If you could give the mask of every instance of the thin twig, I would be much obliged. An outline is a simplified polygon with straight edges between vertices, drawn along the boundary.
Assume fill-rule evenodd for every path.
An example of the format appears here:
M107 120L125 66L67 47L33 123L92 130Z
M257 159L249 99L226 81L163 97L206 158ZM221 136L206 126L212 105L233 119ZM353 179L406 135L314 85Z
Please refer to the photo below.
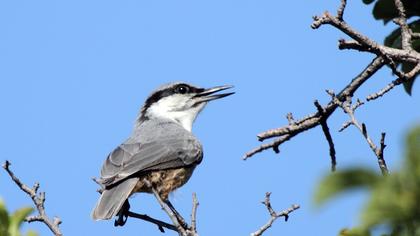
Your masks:
M191 216L191 229L193 232L197 232L197 219L196 217L197 213L197 209L199 205L199 203L197 199L196 193L193 193L193 204Z
M352 108L353 111L356 111L360 106L364 105L364 101L363 103L360 99L357 99L356 103Z
M357 50L363 52L372 52L371 48L370 48L366 46L361 44L355 40L351 40L339 39L338 42L338 48L341 50L347 49L350 50Z
M320 124L329 146L329 153L331 160L331 171L335 171L336 169L336 153L334 144L326 119L322 119L320 122ZM314 103L319 113L324 114L325 112L324 108L319 104L318 100L314 100L316 101Z
M420 39L420 33L415 32L417 33L411 32L412 38L413 39Z
M359 123L354 114L356 108L360 106L361 105L356 105L353 107L351 107L351 99L349 96L347 100L348 101L342 102L337 99L333 100L342 108L345 113L349 115L351 123L360 131L371 149L377 157L379 166L382 173L384 175L388 174L388 169L386 165L386 163L383 156L383 150L385 147L384 140L385 136L384 132L381 141L381 145L383 142L383 147L379 148L377 147L370 137L367 130L365 123Z
M413 79L420 73L420 63L419 63L408 73L399 72L397 73L399 74L395 73L400 77L394 80L385 87L379 91L374 93L367 96L366 100L369 101L374 100L384 95L395 87L403 83Z
M179 235L183 236L187 235L186 231L181 225L178 219L175 214L172 210L166 203L167 202L163 201L155 187L153 187L151 183L148 180L144 179L143 181L146 185L149 189L150 188L155 196L155 197L162 208L167 214L169 216Z
M342 132L343 131L351 125L352 125L352 122L350 121L345 121L347 122L343 123L342 127L338 130L338 132Z
M18 187L24 192L29 195L37 209L39 215L26 217L26 221L29 223L34 222L41 222L45 224L55 236L63 236L59 227L62 222L60 218L56 217L50 219L46 213L44 204L45 202L45 192L38 193L39 183L35 183L34 187L32 189L20 181L14 174L10 169L11 164L8 160L4 162L3 167Z
M387 167L384 157L384 150L386 146L385 141L385 137L386 133L384 131L381 135L380 147L381 148L377 149L378 163L382 172L383 175L387 175L389 173Z
M394 22L400 26L401 30L401 37L402 49L410 51L414 49L412 49L411 40L411 31L407 23L407 20L403 4L401 0L394 0L395 5L398 11L399 17L394 20Z
M128 216L134 218L140 219L154 224L158 227L161 232L165 232L164 229L165 228L178 232L177 228L173 225L159 220L153 218L149 216L144 214L140 214L129 211L128 212Z
M289 216L290 213L300 208L300 206L296 204L294 204L289 208L280 212L274 212L276 211L272 208L270 199L271 193L267 191L265 198L266 199L262 202L266 207L271 217L270 218L268 222L259 229L251 234L251 236L261 236L265 231L271 227L276 220L280 217L284 217L286 222L288 220Z
M180 236L198 236L198 234L196 230L196 217L195 219L196 210L198 206L198 202L195 195L193 195L193 207L192 220L194 220L194 229L193 227L189 227L178 213L169 202L170 201L165 201L161 198L159 193L156 189L148 180L144 179L143 181L147 187L151 189L155 197L162 208L167 214L171 220L173 224L173 225Z
M337 11L337 18L342 21L343 21L343 17L345 8L347 3L346 0L341 0L341 2L340 6Z
M291 125L295 123L294 118L292 113L291 112L287 114L286 117L288 121L289 125Z

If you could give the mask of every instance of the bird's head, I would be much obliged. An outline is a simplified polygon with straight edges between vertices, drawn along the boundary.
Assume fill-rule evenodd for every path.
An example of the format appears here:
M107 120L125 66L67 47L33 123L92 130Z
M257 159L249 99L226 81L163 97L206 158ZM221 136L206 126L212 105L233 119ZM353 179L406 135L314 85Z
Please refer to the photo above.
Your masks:
M214 94L217 92L234 87L227 85L214 87L207 89L201 88L182 82L176 82L178 83L173 83L162 86L151 94L146 100L141 110L140 115L139 122L152 119L168 119L178 123L189 131L191 131L193 123L199 113L205 106L208 102L234 94L235 92Z

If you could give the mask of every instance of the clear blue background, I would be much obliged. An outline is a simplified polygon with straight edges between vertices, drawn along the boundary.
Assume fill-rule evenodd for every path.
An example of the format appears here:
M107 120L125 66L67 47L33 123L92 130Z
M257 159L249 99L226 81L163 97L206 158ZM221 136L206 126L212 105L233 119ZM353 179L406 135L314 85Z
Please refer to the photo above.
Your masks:
M319 127L300 135L282 146L279 156L268 150L245 162L241 160L242 154L260 144L255 137L259 132L286 124L285 114L291 111L297 118L315 111L313 100L318 99L324 104L329 101L324 89L340 90L372 60L371 54L337 50L337 39L346 36L329 26L314 31L310 27L312 17L328 9L334 13L340 1L293 1L219 0L205 1L180 0L176 1L1 1L0 6L0 132L1 161L10 160L15 173L28 185L38 180L47 194L46 208L50 216L59 215L63 221L61 228L65 235L161 235L155 226L132 218L123 228L114 228L112 221L93 222L90 218L90 212L98 197L96 184L90 178L98 175L101 166L108 153L129 135L139 109L150 92L162 83L181 80L205 87L226 84L235 84L236 95L209 104L197 120L193 130L205 146L205 159L195 172L190 182L175 193L172 198L174 204L186 218L190 214L192 191L199 197L198 224L200 235L248 235L269 220L266 210L260 202L266 191L272 191L272 204L275 209L281 210L296 202L302 207L291 215L289 222L278 221L265 235L336 235L340 228L357 225L359 210L368 194L358 191L317 209L312 205L312 196L318 182L330 169L328 146ZM373 101L360 108L356 114L360 121L366 122L373 139L378 143L381 131L388 132L385 156L391 171L398 169L404 146L404 133L420 119L420 88L415 84L413 97L407 96L401 88L396 88L379 101ZM329 119L337 150L338 168L363 164L379 171L375 157L357 130L352 127L342 133L336 132L348 118L340 110ZM385 26L371 17L371 8L358 1L349 1L345 16L348 22L360 31L380 42L395 25ZM31 203L30 199L13 184L5 172L0 172L0 194L11 211ZM163 219L167 219L152 196L141 194L132 199L133 210ZM361 99L379 90L393 79L389 70L384 68L355 95ZM44 225L35 223L24 227L35 229L43 235L51 235Z

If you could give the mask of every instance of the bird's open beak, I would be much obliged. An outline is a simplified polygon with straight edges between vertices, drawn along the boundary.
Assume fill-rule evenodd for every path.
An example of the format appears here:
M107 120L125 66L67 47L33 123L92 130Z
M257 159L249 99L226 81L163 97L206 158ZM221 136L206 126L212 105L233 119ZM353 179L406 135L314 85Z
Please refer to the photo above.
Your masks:
M193 97L197 102L198 103L207 102L213 100L218 99L234 94L234 92L224 93L218 94L214 94L214 93L228 89L234 87L230 85L225 85L223 86L219 86L207 89L199 93Z

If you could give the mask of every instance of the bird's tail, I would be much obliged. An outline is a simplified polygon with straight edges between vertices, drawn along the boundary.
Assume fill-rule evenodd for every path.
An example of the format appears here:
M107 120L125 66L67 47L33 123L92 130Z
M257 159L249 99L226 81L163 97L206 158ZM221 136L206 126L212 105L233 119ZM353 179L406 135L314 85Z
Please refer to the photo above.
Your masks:
M137 178L130 178L120 183L114 187L110 189L106 189L102 192L101 196L91 214L91 217L95 220L103 220L113 218L111 217L116 216L124 203L131 194L139 179Z

